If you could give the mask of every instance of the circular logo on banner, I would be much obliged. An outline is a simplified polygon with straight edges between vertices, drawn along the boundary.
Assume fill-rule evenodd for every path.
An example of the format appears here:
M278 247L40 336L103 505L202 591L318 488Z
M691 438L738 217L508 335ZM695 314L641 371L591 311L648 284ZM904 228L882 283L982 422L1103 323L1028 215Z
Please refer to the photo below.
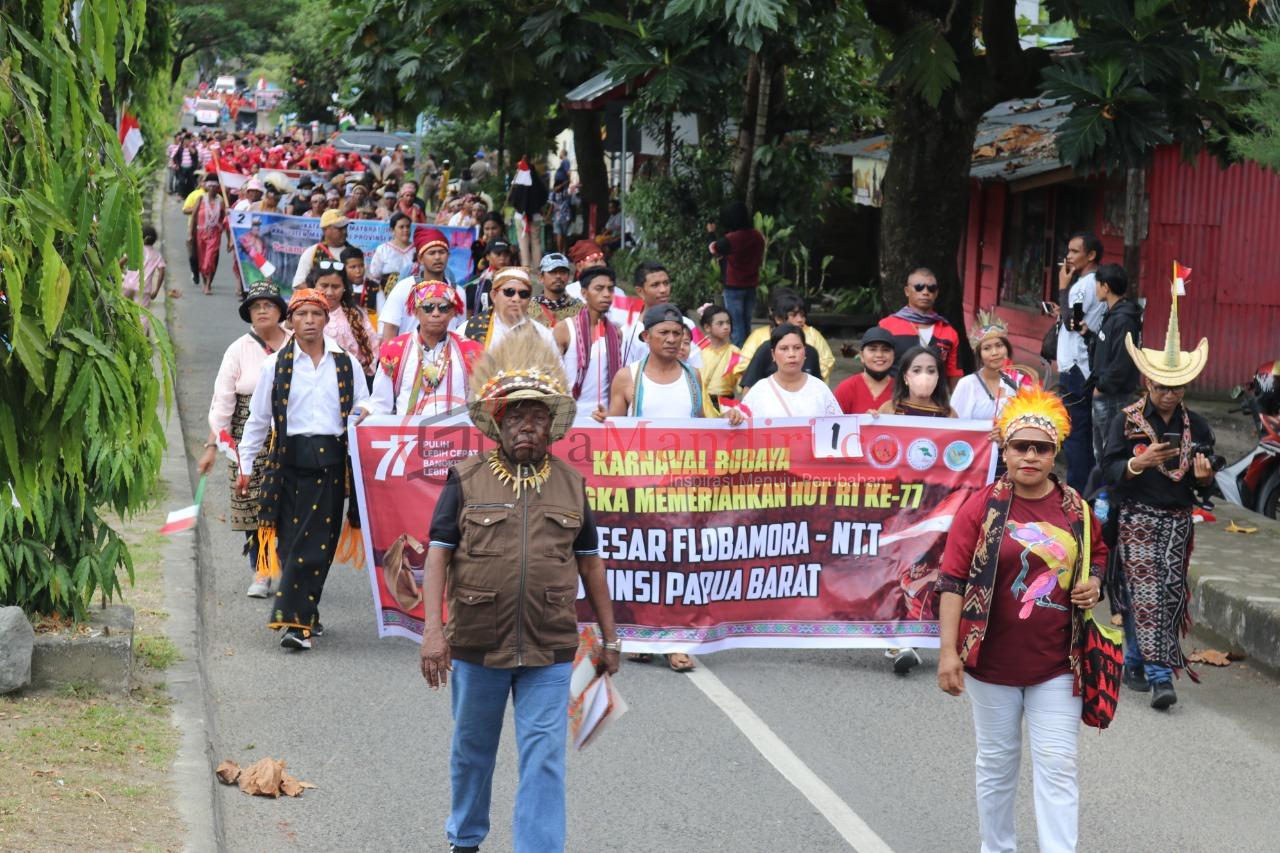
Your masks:
M950 443L944 450L943 457L944 464L952 471L959 472L966 470L972 464L974 457L974 450L969 443L961 440L957 440Z
M871 464L878 468L887 469L896 466L901 458L902 450L900 442L893 436L886 434L881 434L871 440L867 448L867 457Z
M906 457L908 463L913 469L921 471L927 470L936 464L938 457L937 445L932 440L925 438L915 439L909 446Z

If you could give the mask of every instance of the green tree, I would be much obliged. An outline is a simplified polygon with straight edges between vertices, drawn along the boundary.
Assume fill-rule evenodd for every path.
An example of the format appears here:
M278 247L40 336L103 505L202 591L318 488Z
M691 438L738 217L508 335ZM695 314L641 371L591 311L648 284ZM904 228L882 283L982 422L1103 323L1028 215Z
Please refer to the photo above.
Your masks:
M1264 20L1265 28L1257 32L1255 40L1239 49L1235 56L1244 69L1240 82L1249 87L1249 97L1240 105L1239 116L1246 126L1227 134L1232 153L1241 158L1252 160L1274 171L1280 170L1280 14L1268 14Z
M289 68L289 81L285 87L286 100L282 108L296 113L300 122L336 123L336 117L334 96L340 93L344 77L343 58L331 13L331 5L323 0L301 0L297 10L283 23L290 34L289 47L292 58Z
M892 43L892 59L881 78L889 97L887 129L892 138L892 154L884 177L880 243L881 285L888 305L902 304L901 284L915 265L934 268L943 286L940 310L955 322L962 321L956 259L967 217L971 149L981 115L1002 100L1041 94L1064 98L1073 106L1057 140L1062 161L1084 172L1140 165L1155 146L1177 140L1189 153L1212 142L1205 123L1228 121L1224 87L1229 61L1219 45L1247 15L1247 0L1052 0L1045 5L1050 23L1070 23L1077 34L1071 43L1056 51L1021 45L1014 0L900 3L895 0L863 0L870 19Z
M173 48L170 81L173 86L179 83L185 62L192 57L200 58L201 76L207 76L218 60L224 58L235 60L250 54L261 54L282 43L286 37L292 38L290 27L286 26L299 0L274 0L268 3L257 0L175 0L172 28ZM318 11L323 17L328 15L328 6Z
M119 570L133 576L128 547L100 515L104 510L126 514L143 504L155 484L164 440L156 405L162 388L169 397L172 360L159 323L165 379L152 373L153 346L140 326L141 309L121 294L121 257L142 258L139 190L134 174L124 166L116 130L104 116L105 99L117 83L118 61L128 62L146 37L146 4L135 0L97 0L91 3L9 4L0 10L0 122L8 143L0 152L0 281L0 499L0 604L18 604L27 610L83 617L96 591L108 598L120 590Z

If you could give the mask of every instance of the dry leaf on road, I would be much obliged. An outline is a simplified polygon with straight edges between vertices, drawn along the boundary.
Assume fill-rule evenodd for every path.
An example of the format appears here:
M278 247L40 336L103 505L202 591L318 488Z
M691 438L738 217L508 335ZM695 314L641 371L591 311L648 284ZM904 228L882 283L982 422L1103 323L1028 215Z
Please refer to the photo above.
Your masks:
M224 784L235 784L241 773L241 768L233 761L228 759L221 762L216 769L215 773L220 781Z
M1230 665L1230 660L1228 655L1220 651L1210 649L1202 650L1197 649L1188 657L1191 662L1208 664L1212 666L1225 667Z

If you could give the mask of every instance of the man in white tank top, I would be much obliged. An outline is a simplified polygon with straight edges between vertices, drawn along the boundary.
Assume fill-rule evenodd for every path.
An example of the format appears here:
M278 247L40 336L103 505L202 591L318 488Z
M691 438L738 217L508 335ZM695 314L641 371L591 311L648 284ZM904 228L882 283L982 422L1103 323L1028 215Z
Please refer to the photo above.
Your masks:
M581 277L585 307L576 316L562 320L554 326L553 333L572 394L577 402L579 413L589 412L598 421L603 421L608 412L611 383L622 365L620 329L608 318L613 299L616 274L609 267L597 266L583 271Z
M683 333L683 313L672 303L662 303L648 308L642 318L643 328L639 336L649 350L643 358L617 373L610 388L608 414L612 417L627 416L650 419L660 419L702 417L703 408L703 391L696 371L678 359ZM723 415L735 425L743 421L742 413L731 407Z

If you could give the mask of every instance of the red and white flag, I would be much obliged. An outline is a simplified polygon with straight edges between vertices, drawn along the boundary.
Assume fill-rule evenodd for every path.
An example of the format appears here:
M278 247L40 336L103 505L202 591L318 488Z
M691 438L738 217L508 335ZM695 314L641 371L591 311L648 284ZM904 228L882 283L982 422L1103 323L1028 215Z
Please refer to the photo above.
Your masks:
M1191 275L1192 269L1188 267L1182 266L1176 259L1173 263L1173 282L1176 296L1186 296L1186 291L1185 286Z
M237 443L227 430L223 429L218 434L216 443L217 449L239 468L240 461Z
M126 164L131 163L144 143L137 118L126 110L122 116L119 129L119 139L122 147L123 157Z
M168 535L191 529L195 526L198 517L199 509L202 503L207 475L203 475L198 483L194 499L195 503L190 506L170 512L167 517L165 523L160 530L161 534Z

